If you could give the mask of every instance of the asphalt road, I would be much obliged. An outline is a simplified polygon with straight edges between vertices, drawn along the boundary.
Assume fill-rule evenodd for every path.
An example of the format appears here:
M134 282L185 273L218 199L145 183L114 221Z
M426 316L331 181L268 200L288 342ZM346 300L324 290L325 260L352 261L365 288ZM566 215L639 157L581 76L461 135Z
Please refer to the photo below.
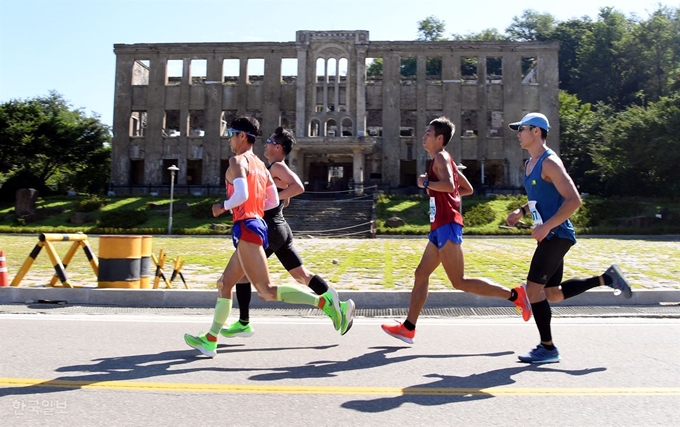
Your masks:
M517 356L538 343L535 325L514 317L424 318L419 322L415 345L410 346L384 334L378 326L391 318L358 318L348 335L340 337L325 318L253 317L256 335L247 339L222 339L216 359L205 358L183 343L183 332L197 333L209 326L211 318L205 315L114 314L0 314L0 419L3 427L28 426L308 426L675 426L680 425L680 318L555 318L553 335L563 357L562 363L532 367L517 362Z

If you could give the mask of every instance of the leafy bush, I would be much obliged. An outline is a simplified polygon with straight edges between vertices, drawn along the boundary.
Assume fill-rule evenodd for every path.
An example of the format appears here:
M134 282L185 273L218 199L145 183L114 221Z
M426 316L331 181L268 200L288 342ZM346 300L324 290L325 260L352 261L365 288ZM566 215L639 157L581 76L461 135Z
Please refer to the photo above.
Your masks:
M107 212L102 214L99 218L97 222L98 227L105 228L133 228L147 221L148 217L145 209L125 210L121 209L121 210Z
M0 188L0 201L5 202L14 202L16 197L16 193L19 189L32 188L36 189L42 197L52 194L52 190L46 186L42 179L30 172L25 170L21 170L8 177L7 179Z
M93 195L88 198L82 199L77 202L74 207L75 212L79 212L86 213L95 211L99 209L106 204L105 200L95 195Z
M526 195L519 196L501 196L496 199L499 200L508 200L506 209L506 213L510 214L509 213L517 209L521 206L523 206L528 203L528 199Z
M636 200L632 199L623 199L614 198L610 199L588 199L584 200L584 204L585 210L588 214L587 220L584 225L592 226L605 225L614 225L617 219L639 216L645 214L645 205Z
M476 227L483 226L489 224L494 221L496 214L492 207L488 204L482 203L474 206L464 212L464 222L466 226L471 227Z
M586 227L591 225L591 213L589 209L589 205L584 199L582 206L572 215L570 219L575 227Z
M212 206L216 201L205 200L192 205L191 204L190 210L190 214L192 218L199 219L209 219L213 218L212 211Z

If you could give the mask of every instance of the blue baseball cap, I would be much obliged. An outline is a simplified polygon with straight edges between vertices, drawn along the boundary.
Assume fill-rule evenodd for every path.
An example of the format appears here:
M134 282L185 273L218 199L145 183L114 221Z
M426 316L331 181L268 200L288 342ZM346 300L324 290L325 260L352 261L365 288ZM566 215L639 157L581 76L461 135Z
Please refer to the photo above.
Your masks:
M526 125L538 127L543 129L549 131L550 128L548 120L546 116L540 113L529 113L524 116L521 121L509 124L509 128L513 130L517 130L521 126L526 126Z

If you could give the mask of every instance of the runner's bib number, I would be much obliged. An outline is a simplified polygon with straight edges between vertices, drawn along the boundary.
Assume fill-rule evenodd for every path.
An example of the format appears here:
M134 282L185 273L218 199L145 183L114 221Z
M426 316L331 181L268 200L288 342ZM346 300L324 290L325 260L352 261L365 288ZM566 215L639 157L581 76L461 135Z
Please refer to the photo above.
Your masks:
M528 204L529 208L533 221L533 226L535 227L543 224L543 221L541 216L536 207L536 201L529 201Z
M430 197L429 205L429 209L430 221L431 223L435 222L436 210L436 206L435 199L434 197Z

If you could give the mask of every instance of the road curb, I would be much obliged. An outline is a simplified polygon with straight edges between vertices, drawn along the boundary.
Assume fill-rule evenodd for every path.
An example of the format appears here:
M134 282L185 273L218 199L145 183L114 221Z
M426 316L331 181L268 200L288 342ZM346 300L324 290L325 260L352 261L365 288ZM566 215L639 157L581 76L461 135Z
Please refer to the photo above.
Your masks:
M54 302L63 301L68 304L98 305L159 308L179 307L194 308L208 308L214 306L217 295L216 290L145 289L117 289L77 288L73 289L53 288L4 287L0 289L0 304L36 302L43 300ZM667 289L635 290L631 299L626 299L621 296L615 296L611 290L602 289L590 291L560 303L559 306L650 306L680 302L680 290ZM349 298L353 299L359 308L408 308L410 299L410 291L368 291L340 290L339 294L343 300ZM488 298L453 290L430 291L426 307L500 307L507 306L511 303L495 298ZM261 300L254 291L250 307L257 308L291 308L291 305L280 302L266 302Z

